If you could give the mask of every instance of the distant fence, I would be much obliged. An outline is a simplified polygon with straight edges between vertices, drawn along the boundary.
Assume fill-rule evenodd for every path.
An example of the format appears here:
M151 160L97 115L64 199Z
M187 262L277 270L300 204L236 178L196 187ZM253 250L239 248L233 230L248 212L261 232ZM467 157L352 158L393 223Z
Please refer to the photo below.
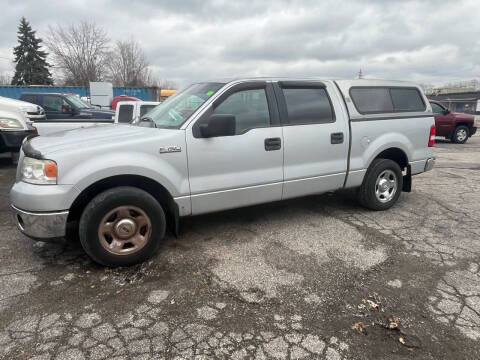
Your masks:
M66 86L62 87L52 86L14 86L4 85L0 87L0 96L16 99L19 99L21 94L24 92L40 92L63 93L72 93L77 94L82 97L89 96L89 87L73 86ZM113 87L113 96L125 95L129 96L133 96L145 101L160 101L160 88L154 87Z

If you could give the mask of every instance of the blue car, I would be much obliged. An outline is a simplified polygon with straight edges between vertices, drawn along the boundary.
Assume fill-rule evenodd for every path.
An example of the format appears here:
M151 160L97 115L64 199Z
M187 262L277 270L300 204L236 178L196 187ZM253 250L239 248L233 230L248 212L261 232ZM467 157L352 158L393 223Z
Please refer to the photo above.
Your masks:
M47 120L54 120L58 119L67 120L85 119L86 120L91 119L93 120L108 119L110 122L115 114L115 111L99 109L91 106L74 95L58 93L30 93L26 92L21 94L20 100L39 105L44 109Z

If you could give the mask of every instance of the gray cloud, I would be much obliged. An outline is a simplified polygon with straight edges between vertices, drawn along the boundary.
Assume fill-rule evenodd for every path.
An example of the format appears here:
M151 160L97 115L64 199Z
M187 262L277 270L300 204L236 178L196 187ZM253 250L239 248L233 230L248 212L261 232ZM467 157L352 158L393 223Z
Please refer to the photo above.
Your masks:
M11 71L11 65L3 57L12 58L12 48L16 43L16 28L20 17L25 16L42 38L50 25L58 23L63 25L82 20L94 21L105 28L113 40L132 36L140 41L146 52L153 69L159 77L173 79L182 84L202 79L237 76L259 76L263 75L350 78L361 68L367 77L401 79L435 83L480 77L480 24L477 20L478 4L476 0L450 1L364 1L360 0L326 1L205 1L151 1L134 2L126 0L108 1L68 1L52 0L48 2L0 0L0 6L4 11L0 27L0 72Z

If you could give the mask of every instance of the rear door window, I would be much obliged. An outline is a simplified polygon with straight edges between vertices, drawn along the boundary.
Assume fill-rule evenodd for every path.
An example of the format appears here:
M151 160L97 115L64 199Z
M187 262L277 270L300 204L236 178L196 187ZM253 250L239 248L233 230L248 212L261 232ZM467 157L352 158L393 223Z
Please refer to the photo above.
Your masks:
M26 94L21 96L21 100L26 102L33 103L38 105L38 102L36 100L36 95Z
M311 88L307 87L303 88L299 87L294 87L292 88L282 88L287 108L288 116L288 122L293 125L330 123L335 122L334 112L325 88Z
M418 90L414 88L390 88L393 105L395 111L425 111L425 105L421 96Z
M370 113L390 113L394 112L394 108L388 87L383 88L371 87L366 87L364 88L352 88L350 92L352 99L358 111L363 114Z
M130 123L133 119L133 114L134 106L132 105L127 104L123 104L121 105L117 105L121 108L119 109L118 122L120 123Z
M155 107L158 105L141 105L140 108L140 118L141 118L147 113Z

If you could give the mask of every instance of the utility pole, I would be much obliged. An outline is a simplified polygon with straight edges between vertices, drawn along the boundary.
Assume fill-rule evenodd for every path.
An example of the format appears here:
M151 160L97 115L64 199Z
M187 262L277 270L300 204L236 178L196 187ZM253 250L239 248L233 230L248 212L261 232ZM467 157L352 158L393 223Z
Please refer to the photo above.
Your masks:
M361 68L358 73L358 79L363 79L363 75L362 70Z

